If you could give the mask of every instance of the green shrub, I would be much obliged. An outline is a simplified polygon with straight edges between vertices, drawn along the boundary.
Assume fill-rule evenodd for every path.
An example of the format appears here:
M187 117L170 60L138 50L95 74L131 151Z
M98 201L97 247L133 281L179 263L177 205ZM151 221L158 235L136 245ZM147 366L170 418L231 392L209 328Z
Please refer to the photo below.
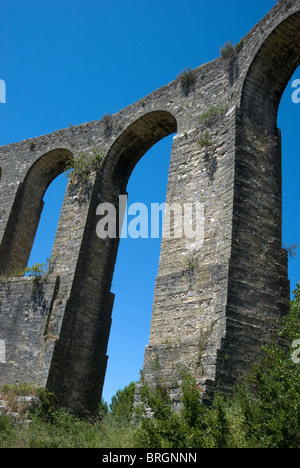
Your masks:
M201 404L198 388L194 379L187 372L183 376L183 383L181 387L181 396L183 408L180 412L175 412L173 408L173 402L168 390L163 384L150 391L148 387L144 385L141 392L143 402L146 408L150 408L153 414L152 419L145 415L142 419L139 428L135 434L135 442L137 447L144 448L203 448L207 446L213 446L213 442L207 431L209 422L207 416L207 408Z
M300 364L295 364L291 358L291 346L293 341L300 338L300 283L297 284L289 316L282 320L282 325L275 339L267 346L263 347L263 356L247 375L244 383L239 386L232 397L215 395L212 407L206 407L202 405L198 388L195 381L189 374L185 374L181 388L182 411L175 413L172 408L173 403L166 388L162 386L150 392L146 385L142 393L144 404L153 411L153 419L144 417L135 436L137 447L156 448L295 448L300 448L300 407L299 403L300 387Z
M195 71L190 69L190 67L189 67L184 70L177 76L177 80L178 80L185 94L188 94L191 89L194 85L196 81L196 75Z
M77 157L70 160L66 168L66 175L71 177L72 179L83 180L87 180L89 175L93 172L99 169L102 163L105 156L105 152L98 151L95 147L91 155L85 152L81 152Z
M56 397L54 393L45 388L38 388L35 393L39 399L40 403L32 409L31 413L37 418L37 417L46 422L51 422L53 416L58 409L58 402Z
M226 60L227 59L232 58L241 51L244 45L244 41L242 38L239 43L236 45L234 45L231 41L227 41L221 49L220 48L221 57Z
M221 56L224 59L232 58L234 56L234 52L235 48L232 42L228 40L220 50Z
M202 114L199 118L199 124L208 125L216 118L219 116L223 115L228 109L228 106L212 106L208 111Z
M16 447L17 441L17 430L15 424L13 424L12 418L9 416L2 414L0 414L0 448L12 448Z
M26 275L30 277L38 278L42 276L46 275L48 267L48 263L44 263L40 264L41 263L37 263L29 267L27 267L24 272L24 275L21 276L23 276Z
M161 381L155 389L150 389L145 383L142 376L140 393L142 403L139 411L135 410L139 419L138 427L132 423L133 405L135 384L131 384L123 390L118 391L113 399L108 412L97 421L79 418L62 409L57 408L55 397L45 389L35 389L27 384L3 386L2 391L15 396L33 394L40 398L41 404L31 413L32 423L28 425L17 425L11 417L0 415L0 447L61 448L192 448L300 448L300 364L295 364L291 358L291 346L293 341L300 338L300 284L298 282L291 305L290 315L283 319L278 334L271 343L263 348L263 356L252 368L245 378L245 382L238 387L232 396L216 395L210 407L203 405L201 401L201 390L192 376L185 369L181 370L181 385L178 389L182 406L180 410L174 410L174 401L167 387ZM148 418L150 409L153 418Z
M208 130L205 130L200 136L199 140L198 141L198 145L199 143L200 147L207 147L212 145L212 141L209 134Z
M133 415L134 399L136 384L132 382L122 390L117 391L116 395L113 396L110 406L110 410L113 417L124 422L128 422L131 421Z
M24 270L18 271L14 271L10 274L5 276L0 276L0 280L3 280L11 278L19 278L27 276L33 278L38 281L41 277L46 275L48 270L49 261L47 258L47 263L36 263L29 267L22 269Z

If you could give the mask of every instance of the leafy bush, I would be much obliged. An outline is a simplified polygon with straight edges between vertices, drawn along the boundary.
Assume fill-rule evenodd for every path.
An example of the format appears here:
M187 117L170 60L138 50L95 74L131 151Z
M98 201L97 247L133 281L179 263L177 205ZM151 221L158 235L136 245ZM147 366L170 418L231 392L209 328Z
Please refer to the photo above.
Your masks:
M148 387L144 386L142 392L142 398L145 408L151 409L153 415L151 418L144 416L141 421L140 426L135 435L136 446L140 448L205 448L218 446L213 435L213 423L216 427L219 422L218 417L214 423L212 416L212 411L203 405L200 399L199 390L194 379L186 372L182 377L183 382L181 388L181 399L183 407L181 411L174 411L172 399L167 388L162 385L155 389L150 391Z
M113 396L110 406L110 409L112 416L119 420L126 422L131 421L133 415L134 405L134 400L135 390L136 386L134 382L132 382L122 390L117 391L116 395Z
M29 267L27 267L24 272L25 275L31 277L38 278L42 276L46 275L48 267L48 263L44 263L40 264L41 263L37 263Z
M3 280L11 278L19 278L24 277L24 276L33 278L37 280L41 277L46 275L47 273L49 263L49 259L47 259L47 263L36 263L29 267L22 269L24 270L18 271L13 271L11 274L3 276L0 277L0 280Z
M300 407L299 403L300 387L300 365L293 362L291 358L291 348L293 341L300 338L300 283L298 283L294 295L294 299L291 303L291 311L288 317L284 318L278 335L280 340L275 340L263 349L264 355L260 362L254 365L247 379L248 385L248 397L246 401L245 420L249 440L254 440L256 447L296 448L300 448Z
M14 425L11 417L4 414L0 414L0 448L12 448L16 447L17 441L16 443L17 437L17 431L15 425Z
M221 55L222 58L225 59L231 58L234 56L234 52L235 48L232 42L228 40L221 49L220 51Z
M196 383L189 374L185 374L181 388L183 409L178 413L174 413L172 401L166 388L162 387L150 392L146 386L143 392L144 403L153 411L153 419L144 417L136 434L136 443L138 447L157 448L291 448L300 448L300 407L299 403L300 387L300 364L295 364L291 358L291 346L293 341L300 338L300 283L297 284L289 316L283 319L279 333L268 346L263 347L263 355L259 362L255 364L247 375L244 384L239 386L232 397L219 395L215 395L212 407L206 407L202 405Z
M228 40L225 44L220 50L221 56L223 59L227 59L232 58L241 51L244 45L244 42L242 38L239 43L236 45L235 45L230 41Z
M72 177L72 179L83 180L87 180L88 176L93 172L98 170L102 163L105 156L105 152L100 151L95 148L91 155L85 152L81 152L77 157L70 160L66 168L66 175Z
M177 80L178 80L185 94L188 94L191 89L194 85L196 81L196 73L188 67L184 70L177 76Z

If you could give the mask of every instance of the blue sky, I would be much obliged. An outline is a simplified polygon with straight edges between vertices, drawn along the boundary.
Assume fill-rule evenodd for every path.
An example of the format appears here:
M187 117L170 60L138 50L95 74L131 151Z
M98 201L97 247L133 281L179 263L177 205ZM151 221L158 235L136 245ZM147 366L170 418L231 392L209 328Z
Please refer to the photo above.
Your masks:
M274 0L172 0L84 0L0 0L1 14L0 43L0 79L5 80L7 88L7 103L0 105L0 146L52 132L58 129L102 118L104 114L116 112L174 79L186 67L194 68L217 57L221 46L228 40L237 43L274 5ZM121 244L112 288L116 296L111 337L108 350L109 362L103 398L109 401L115 391L138 379L143 363L144 347L148 342L155 278L157 273L160 247L160 240L124 240ZM300 243L300 184L296 182L300 167L299 154L299 126L300 106L291 102L292 89L289 83L280 107L279 122L283 137L283 191L284 199L283 243ZM129 202L135 201L147 203L164 201L172 140L170 136L153 147L137 166L129 183ZM47 193L44 218L30 263L43 262L50 254L67 179L59 177ZM289 273L293 290L300 275L300 259L290 260ZM293 76L300 79L300 69Z

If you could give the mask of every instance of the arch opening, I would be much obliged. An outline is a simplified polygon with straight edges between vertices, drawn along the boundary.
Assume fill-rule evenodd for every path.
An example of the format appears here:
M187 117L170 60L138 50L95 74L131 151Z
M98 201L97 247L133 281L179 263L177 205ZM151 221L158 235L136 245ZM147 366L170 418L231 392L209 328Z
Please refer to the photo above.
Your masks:
M0 249L0 274L13 276L19 272L23 271L27 266L39 223L44 204L43 198L50 184L61 174L65 171L68 161L72 158L72 154L69 150L61 149L57 149L49 152L40 157L31 167L27 173L25 179L19 186L7 225Z
M113 182L119 186L121 193L125 191L131 174L139 160L157 143L164 138L177 132L177 122L174 116L166 111L161 110L149 112L132 123L119 137L113 145L108 154L108 160L112 162L113 166Z
M266 129L278 135L278 126L281 131L279 135L280 143L280 150L283 156L281 161L282 173L282 183L279 189L282 194L281 204L282 244L284 248L288 248L299 245L298 234L300 227L297 222L297 204L292 202L298 200L295 179L291 175L297 173L298 161L296 149L299 145L297 124L299 117L300 104L298 99L299 93L293 85L295 81L300 79L299 71L300 61L300 10L281 22L266 39L255 56L247 74L242 91L241 106L252 118ZM298 259L293 259L289 255L288 266L291 294L299 278L297 277ZM294 170L290 171L293 165Z
M245 371L250 361L254 362L261 353L261 348L273 335L281 318L290 312L290 286L288 278L287 253L282 248L282 156L281 133L278 127L278 110L284 91L300 62L299 36L300 26L300 11L283 20L263 41L258 51L248 48L253 58L252 62L246 73L239 102L240 106L236 108L235 149L235 174L231 254L227 309L228 319L228 336L222 346L228 350L230 364L223 363L217 370L216 382L226 390L226 384L223 379L226 365L233 381L237 382L241 373ZM258 333L253 333L253 324L257 327ZM232 347L231 337L234 337L234 347ZM258 29L258 38L263 32Z
M278 109L281 99L285 89L294 72L300 64L300 12L298 11L280 23L266 39L255 56L251 64L244 82L241 99L241 107L260 124L271 130L276 129Z
M50 184L45 193L43 199L43 208L30 255L28 263L28 268L38 264L43 268L48 266L48 262L50 258L58 225L63 202L65 196L68 180L68 179L64 173L55 178Z
M104 391L104 398L110 399L118 388L129 384L131 380L138 379L139 372L143 366L144 351L149 338L155 281L158 269L161 244L161 236L157 239L131 239L129 235L126 239L122 239L118 246L112 284L112 290L116 296L113 311L113 318L116 317L116 324L114 319L108 345L108 365ZM160 110L151 112L134 121L120 136L113 145L108 155L108 161L113 164L112 177L113 185L117 185L119 194L128 193L128 207L134 203L141 203L145 205L150 215L151 203L164 203L166 199L168 177L173 137L177 132L177 122L174 116L169 112ZM124 333L122 326L129 321L134 324L126 339L120 340L120 334ZM151 221L147 225L149 237L151 233ZM128 375L124 376L123 368L128 369Z
M116 294L113 315L112 327L108 345L108 365L103 394L104 399L109 402L116 391L127 386L130 382L139 380L139 373L143 366L144 351L149 339L150 327L152 312L155 281L157 275L161 245L161 230L159 238L151 238L151 203L164 203L166 199L167 184L173 136L169 135L153 146L137 164L130 177L127 188L128 194L128 208L135 203L143 204L149 215L147 223L149 238L130 239L130 236L122 239L119 246L112 286L112 290ZM127 227L123 226L123 231L126 231L134 217L129 215L127 219Z
M297 188L291 175L297 171L298 163L295 150L298 146L297 136L299 132L296 125L299 120L300 100L300 93L299 89L300 77L298 72L300 64L300 10L286 18L278 25L274 29L265 40L256 54L249 68L243 85L241 97L241 107L250 118L256 127L260 126L261 131L269 132L274 138L277 156L275 167L277 166L277 186L275 191L269 195L278 199L273 209L278 212L273 224L278 226L278 244L288 249L298 244L298 236L295 227L295 223L291 223L292 218L297 216L297 207L290 202L293 198L292 193L296 192ZM292 292L298 280L296 270L297 261L289 259L288 266ZM268 163L272 160L270 148L265 143L259 148L264 148L265 155L270 151ZM290 171L291 164L295 167L295 171ZM265 180L266 188L269 182ZM297 200L296 193L293 199Z
M300 247L300 212L299 208L300 188L295 175L299 173L300 169L299 146L299 126L300 104L292 97L297 94L292 86L295 80L300 80L300 67L298 67L288 84L285 90L279 107L278 118L278 125L282 133L282 208L282 227L283 247L288 249L290 253L288 261L288 274L290 282L290 291L292 296L297 283L300 279L300 261L298 248Z

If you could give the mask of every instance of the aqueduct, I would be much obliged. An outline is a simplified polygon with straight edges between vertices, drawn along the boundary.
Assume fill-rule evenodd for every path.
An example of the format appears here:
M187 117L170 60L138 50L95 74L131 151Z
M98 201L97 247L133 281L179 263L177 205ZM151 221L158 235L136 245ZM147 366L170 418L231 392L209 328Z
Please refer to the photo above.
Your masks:
M275 328L277 320L289 310L289 284L287 276L287 253L282 249L281 136L277 124L277 113L282 94L293 73L300 63L300 0L280 1L273 8L226 57L221 57L192 71L194 79L187 90L177 79L107 119L87 123L0 148L0 276L0 341L5 343L5 362L0 363L0 382L28 381L40 386L46 386L55 392L61 404L74 410L96 412L100 401L107 363L107 348L114 297L111 286L119 239L98 239L96 209L101 201L117 204L119 195L124 194L132 170L143 155L159 140L174 133L168 184L167 203L203 203L205 208L205 236L203 248L196 250L191 240L175 238L162 241L159 271L156 282L150 337L145 353L143 376L154 385L157 378L163 379L171 389L182 364L192 372L202 390L204 401L215 391L230 391L238 378L258 356L262 345ZM54 244L47 276L37 282L30 278L14 277L15 273L26 267L42 209L44 193L51 181L66 169L68 161L97 148L107 153L98 171L91 174L88 183L69 181ZM196 260L194 267L188 267L186 260L191 253ZM209 144L200 141L203 134L209 137ZM153 362L160 362L154 370Z

